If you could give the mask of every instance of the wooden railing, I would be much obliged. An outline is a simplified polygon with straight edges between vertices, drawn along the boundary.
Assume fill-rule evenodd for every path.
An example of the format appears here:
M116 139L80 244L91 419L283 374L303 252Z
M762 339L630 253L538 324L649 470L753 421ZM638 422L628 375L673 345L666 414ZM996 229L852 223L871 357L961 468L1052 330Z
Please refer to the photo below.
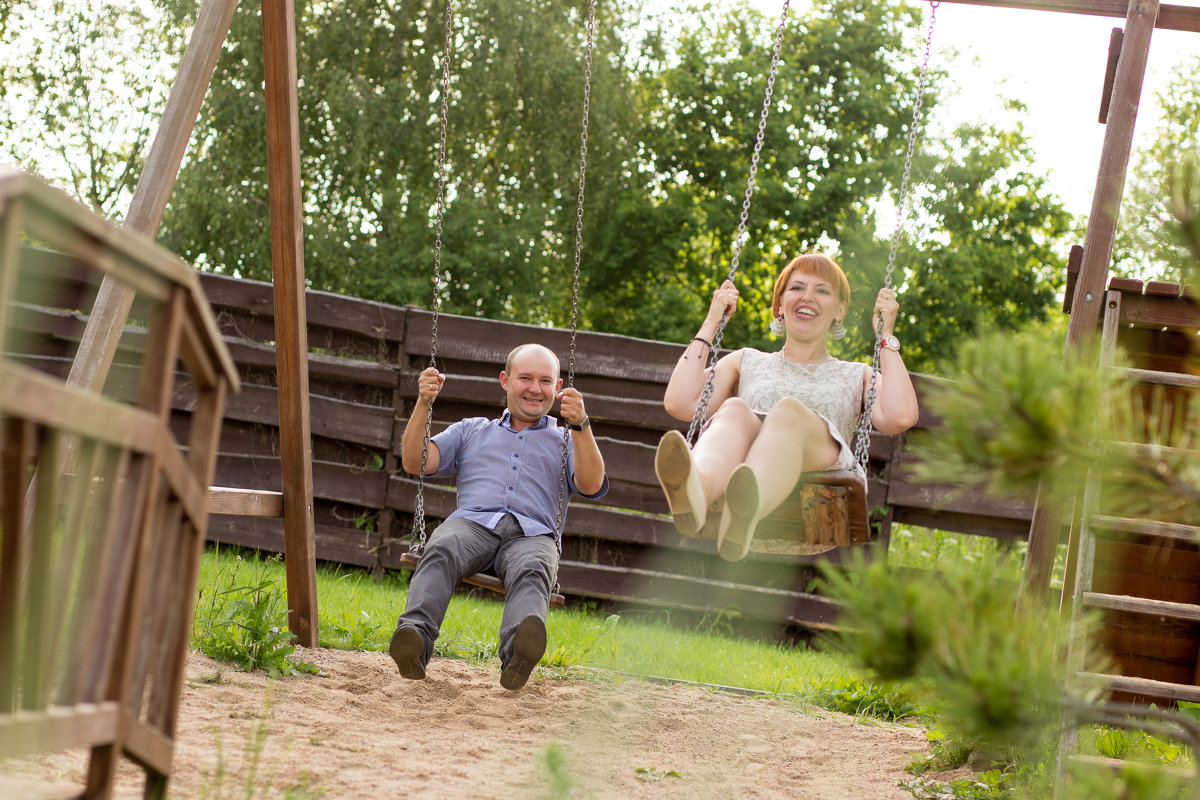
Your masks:
M169 253L134 234L116 228L60 193L16 171L0 171L0 558L0 758L76 746L91 747L85 796L112 796L118 761L126 755L147 770L146 796L163 796L172 765L174 734L195 596L195 582L207 526L207 493L215 466L225 396L239 384L194 271ZM102 274L137 293L130 324L124 332L120 369L100 392L69 386L63 380L78 338L55 334L64 323L77 334L78 314L61 308L91 307L78 293L92 288ZM43 268L39 253L20 247L24 236L67 253L87 282ZM178 375L188 380L189 413L171 430L173 388Z

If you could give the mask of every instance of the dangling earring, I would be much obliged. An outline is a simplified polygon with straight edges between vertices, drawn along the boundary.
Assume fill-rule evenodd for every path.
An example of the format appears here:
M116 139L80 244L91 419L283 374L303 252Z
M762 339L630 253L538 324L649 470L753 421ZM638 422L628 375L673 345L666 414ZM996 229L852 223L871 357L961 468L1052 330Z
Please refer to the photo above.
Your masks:
M847 333L847 329L846 328L841 320L835 320L834 324L831 326L829 331L831 338L838 340L844 338Z
M782 336L785 334L786 330L782 315L781 315L772 320L769 326L769 331L776 337Z

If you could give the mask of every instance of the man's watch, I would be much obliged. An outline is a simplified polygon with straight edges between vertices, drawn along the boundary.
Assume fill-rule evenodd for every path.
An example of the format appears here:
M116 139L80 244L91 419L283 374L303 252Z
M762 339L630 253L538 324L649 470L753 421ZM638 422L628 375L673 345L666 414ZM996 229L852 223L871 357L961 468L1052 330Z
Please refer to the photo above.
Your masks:
M890 336L883 337L880 342L881 346L892 350L898 352L900 351L900 340L894 335L888 335Z
M569 422L568 420L567 424L568 428L574 431L582 431L586 429L590 426L590 417L585 416L581 423L577 425Z

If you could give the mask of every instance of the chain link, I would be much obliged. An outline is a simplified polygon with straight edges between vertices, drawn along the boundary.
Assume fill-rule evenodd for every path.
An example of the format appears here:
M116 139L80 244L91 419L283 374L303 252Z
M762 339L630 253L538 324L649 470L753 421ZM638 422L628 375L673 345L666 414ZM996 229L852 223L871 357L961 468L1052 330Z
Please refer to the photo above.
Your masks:
M790 0L784 0L767 79L765 94L759 121L738 228L733 242L731 263L727 278L732 282L737 274L740 255L746 236L746 230L760 156L764 141L772 94L778 71L789 8ZM715 387L715 367L728 315L724 315L721 320L712 341L707 368L708 377L688 430L687 439L689 445L696 441L700 425L705 416Z
M921 118L937 9L940 3L935 0L930 5L931 11L926 35L923 60L920 68L905 158L903 173L898 195L896 220L891 239L884 281L884 288L892 288L896 255L907 209L909 184L911 175L913 156ZM875 335L870 382L855 442L855 460L865 473L868 460L871 432L871 418L877 397L877 381L880 368L880 356L884 321L880 315L874 329Z
M440 305L443 288L441 266L442 239L445 204L448 98L450 90L451 62L453 51L453 28L454 0L447 0L445 15L445 36L439 118L440 132L437 166L438 178L435 212L434 275L434 294L432 304L430 358L428 367L436 367L437 337ZM433 399L427 401L424 431L413 522L414 544L410 550L419 558L425 549L427 538L424 502L424 482L432 430Z
M566 387L573 387L576 356L576 344L579 314L580 279L583 241L583 217L584 213L587 152L589 132L590 102L594 40L595 12L595 0L590 0L587 20L586 35L583 103L582 114L578 196L576 220L576 233L570 319L570 338ZM564 426L559 483L559 492L554 535L561 552L561 538L565 522L565 515L568 502L567 487L570 429Z

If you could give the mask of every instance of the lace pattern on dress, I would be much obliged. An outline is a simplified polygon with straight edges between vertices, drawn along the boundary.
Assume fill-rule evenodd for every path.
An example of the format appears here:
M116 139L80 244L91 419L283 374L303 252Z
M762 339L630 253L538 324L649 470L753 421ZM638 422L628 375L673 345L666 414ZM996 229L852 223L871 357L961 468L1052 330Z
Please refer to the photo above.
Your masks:
M863 382L867 365L830 358L814 364L797 364L786 361L781 351L766 353L745 347L742 358L738 394L755 412L765 416L782 397L792 396L826 420L831 435L839 445L839 457L830 470L852 470L862 474L850 445L860 420L863 406Z

